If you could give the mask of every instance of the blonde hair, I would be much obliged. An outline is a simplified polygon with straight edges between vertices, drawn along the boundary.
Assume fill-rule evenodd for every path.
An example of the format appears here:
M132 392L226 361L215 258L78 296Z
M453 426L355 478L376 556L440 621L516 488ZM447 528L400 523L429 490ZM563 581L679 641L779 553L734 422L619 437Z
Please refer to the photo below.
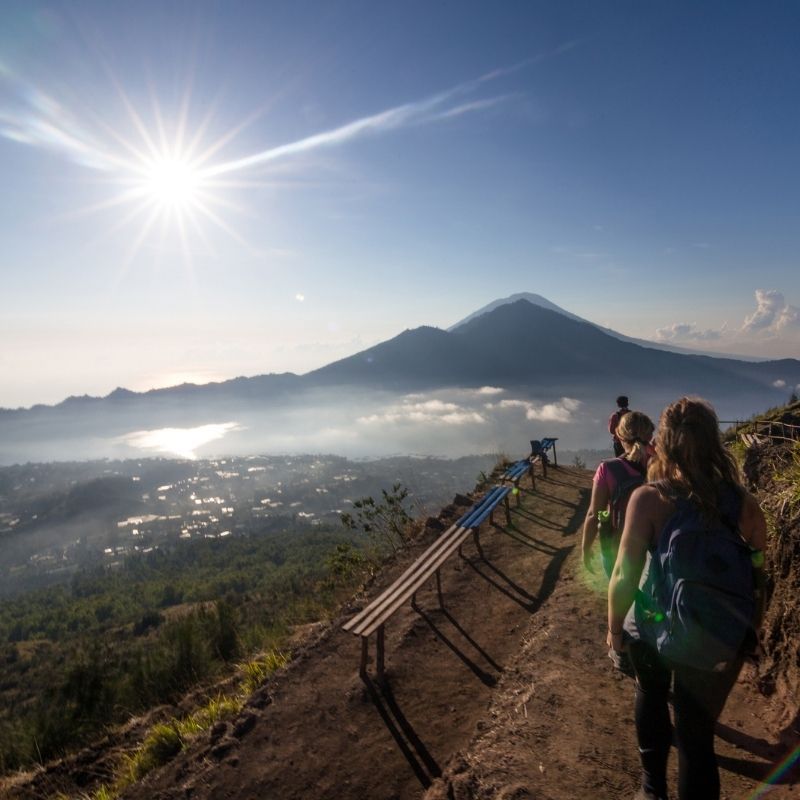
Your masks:
M644 465L647 459L647 447L653 435L654 425L651 419L644 413L637 411L629 411L621 417L615 432L618 439L626 445L626 451L623 457L627 460Z
M722 484L732 484L741 494L742 486L737 465L733 457L722 443L717 416L712 406L704 399L693 397L683 397L664 409L661 415L655 446L655 456L649 463L648 478L652 481L662 481L672 489L688 497L699 509L705 518L713 520L719 516L717 510L719 490Z

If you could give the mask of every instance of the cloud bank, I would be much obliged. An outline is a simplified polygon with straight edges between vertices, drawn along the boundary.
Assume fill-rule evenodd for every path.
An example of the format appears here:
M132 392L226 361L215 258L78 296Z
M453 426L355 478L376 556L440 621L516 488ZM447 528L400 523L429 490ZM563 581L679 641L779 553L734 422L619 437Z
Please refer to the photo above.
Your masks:
M450 426L469 425L484 425L504 422L511 416L531 421L558 423L570 423L581 406L581 401L572 398L564 397L556 401L544 402L520 398L508 398L487 402L485 398L503 393L503 389L489 386L478 389L463 389L443 390L428 394L414 394L405 396L400 402L370 414L359 417L356 421L361 425L408 425L431 424Z
M755 293L757 308L753 314L745 318L742 330L747 333L765 333L775 335L785 330L800 329L800 309L787 303L781 291L757 289Z
M656 341L674 343L715 343L727 347L744 347L755 342L779 339L793 340L800 332L800 309L788 303L780 290L756 289L754 295L756 307L752 314L746 315L740 326L729 326L725 323L718 329L700 327L694 322L677 322L656 329Z
M656 330L656 337L657 341L665 342L696 341L700 342L709 341L715 341L721 339L724 331L724 326L721 330L707 329L700 329L695 322L690 323L678 322Z

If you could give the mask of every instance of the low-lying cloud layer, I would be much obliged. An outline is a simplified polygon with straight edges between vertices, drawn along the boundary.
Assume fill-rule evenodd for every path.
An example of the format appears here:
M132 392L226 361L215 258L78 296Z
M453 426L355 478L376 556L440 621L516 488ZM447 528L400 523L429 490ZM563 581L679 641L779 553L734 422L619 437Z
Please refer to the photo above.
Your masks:
M694 341L702 342L718 340L722 338L725 327L724 325L720 330L706 329L700 329L696 323L685 323L679 322L656 330L656 337L658 341L667 342Z
M510 397L488 402L486 398L504 394L506 390L487 386L476 390L462 389L443 390L427 395L414 394L405 396L400 402L371 414L359 417L357 421L362 425L389 424L402 425L406 424L435 423L445 425L485 425L512 414L520 417L520 411L526 420L565 423L569 423L580 407L580 401L566 397L554 402L545 402Z

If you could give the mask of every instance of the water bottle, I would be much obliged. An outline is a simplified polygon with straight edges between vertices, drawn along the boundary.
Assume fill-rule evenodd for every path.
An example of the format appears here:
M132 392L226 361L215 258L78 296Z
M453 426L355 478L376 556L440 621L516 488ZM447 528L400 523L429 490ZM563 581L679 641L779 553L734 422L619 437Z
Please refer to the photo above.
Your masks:
M612 536L612 529L611 516L609 510L602 510L597 512L597 527L598 533L602 541Z
M640 589L636 593L636 601L643 613L644 621L659 623L665 619L665 614L658 606L654 598Z

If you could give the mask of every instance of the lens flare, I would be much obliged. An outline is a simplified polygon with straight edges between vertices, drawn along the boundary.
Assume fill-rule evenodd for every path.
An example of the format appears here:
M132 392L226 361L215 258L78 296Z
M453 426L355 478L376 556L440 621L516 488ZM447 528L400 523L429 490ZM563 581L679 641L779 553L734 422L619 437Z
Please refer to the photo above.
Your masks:
M800 760L800 746L793 749L766 777L753 794L748 797L748 800L758 800L769 793L774 785L778 784L781 780Z

